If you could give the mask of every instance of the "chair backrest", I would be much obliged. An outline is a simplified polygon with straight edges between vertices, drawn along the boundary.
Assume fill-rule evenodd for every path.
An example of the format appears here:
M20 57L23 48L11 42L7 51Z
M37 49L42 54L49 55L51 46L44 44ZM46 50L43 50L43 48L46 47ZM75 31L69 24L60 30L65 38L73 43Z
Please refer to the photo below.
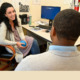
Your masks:
M0 45L0 61L7 62L8 62L10 63L0 68L0 70L3 70L7 68L11 63L15 56L15 51L13 47L8 45L4 46L5 45ZM8 52L5 48L5 47L10 48L8 49L12 50L13 54Z
M8 52L7 53L9 52L5 49L5 47L4 46L0 46L0 54Z
M13 54L8 52L5 48L4 46L0 46L0 58L4 58L8 59L12 57L13 55Z
M15 57L15 51L14 48L12 46L6 45L6 46L3 45L0 45L0 60L5 60L4 58L10 58L10 59L6 59L8 61L12 60ZM9 52L6 50L5 47L9 48L10 50L12 50L13 54L8 52ZM3 58L3 59L2 59Z

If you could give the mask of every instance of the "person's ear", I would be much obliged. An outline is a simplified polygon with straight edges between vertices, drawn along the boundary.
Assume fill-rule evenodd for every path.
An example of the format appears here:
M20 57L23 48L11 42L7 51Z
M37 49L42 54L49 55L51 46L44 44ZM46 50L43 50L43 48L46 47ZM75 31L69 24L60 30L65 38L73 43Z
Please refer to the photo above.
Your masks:
M8 15L4 14L5 17L8 17L6 16Z
M52 35L55 36L56 34L54 26L52 26Z
M53 41L54 37L56 34L54 26L52 26L50 33L51 40Z

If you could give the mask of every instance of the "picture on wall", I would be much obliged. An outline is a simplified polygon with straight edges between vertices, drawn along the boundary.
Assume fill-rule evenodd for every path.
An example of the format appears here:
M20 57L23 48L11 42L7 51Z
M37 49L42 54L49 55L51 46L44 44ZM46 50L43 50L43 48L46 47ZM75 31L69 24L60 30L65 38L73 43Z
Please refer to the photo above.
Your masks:
M29 5L23 5L20 1L19 3L19 12L29 12Z

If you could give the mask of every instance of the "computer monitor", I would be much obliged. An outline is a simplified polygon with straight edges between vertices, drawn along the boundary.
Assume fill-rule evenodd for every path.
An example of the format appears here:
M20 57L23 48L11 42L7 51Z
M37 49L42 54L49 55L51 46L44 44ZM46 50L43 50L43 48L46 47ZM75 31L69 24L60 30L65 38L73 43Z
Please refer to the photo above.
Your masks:
M49 26L52 26L52 22L57 14L59 11L60 13L60 8L62 7L49 6L41 6L41 18L45 19L49 19Z

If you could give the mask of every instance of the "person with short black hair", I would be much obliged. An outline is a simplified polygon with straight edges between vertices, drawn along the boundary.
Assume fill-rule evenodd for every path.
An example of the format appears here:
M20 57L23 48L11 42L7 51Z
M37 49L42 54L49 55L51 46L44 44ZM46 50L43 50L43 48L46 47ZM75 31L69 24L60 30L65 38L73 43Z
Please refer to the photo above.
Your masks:
M33 56L32 55L27 57L21 61L19 65L16 67L15 71L32 71L30 70L34 71L39 70L37 71L42 70L52 70L56 71L57 69L57 71L64 70L80 70L80 52L78 51L76 46L74 46L75 43L80 34L80 13L79 13L76 11L72 9L67 9L60 11L56 16L54 20L52 28L50 34L52 41L52 46L51 44L48 51L41 54L40 54Z
M80 18L80 16L78 12L73 10L66 10L68 11L65 10L63 11L62 11L58 14L57 15L54 20L54 21L53 25L56 31L56 33L58 37L58 39L64 38L68 40L69 42L69 40L76 41L76 40L78 37L80 33L79 28L80 30L80 24L79 26L80 22L79 24L80 20L79 16ZM73 12L73 13L72 14L72 12Z

